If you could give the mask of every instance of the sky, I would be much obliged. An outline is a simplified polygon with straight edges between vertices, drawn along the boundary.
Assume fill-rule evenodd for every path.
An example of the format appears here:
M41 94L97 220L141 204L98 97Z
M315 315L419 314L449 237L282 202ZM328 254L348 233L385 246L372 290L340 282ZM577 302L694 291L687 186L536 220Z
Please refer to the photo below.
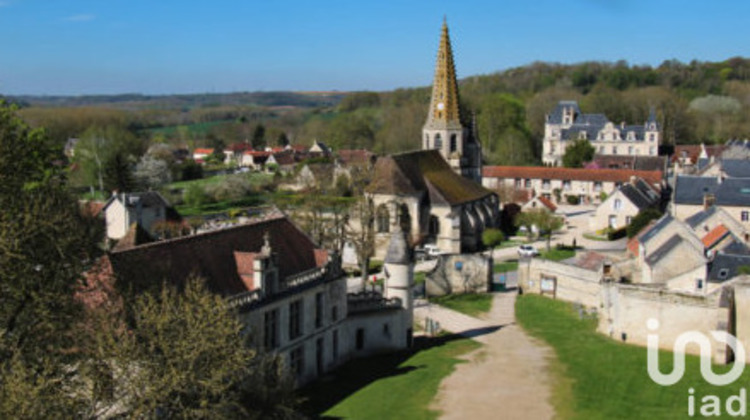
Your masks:
M626 60L630 64L657 66L666 59L716 61L736 56L750 57L750 2L745 0L662 1L658 0L491 0L484 1L412 0L347 1L329 0L0 0L0 95L75 95L131 93L154 94L211 93L247 91L340 91L363 90L379 91L430 85L443 17L447 17L459 78L491 73L539 61L567 63Z

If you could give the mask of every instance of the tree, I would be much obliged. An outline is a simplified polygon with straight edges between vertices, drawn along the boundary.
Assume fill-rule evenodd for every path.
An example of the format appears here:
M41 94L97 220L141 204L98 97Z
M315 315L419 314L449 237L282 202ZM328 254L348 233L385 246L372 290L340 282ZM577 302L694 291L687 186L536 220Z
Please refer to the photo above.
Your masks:
M135 190L137 186L128 157L123 152L117 152L106 160L103 173L104 187L110 191L130 192Z
M630 223L627 227L627 237L631 238L635 236L653 220L659 219L663 214L657 209L653 208L647 208L642 210L634 217L632 219Z
M362 279L363 285L366 284L368 273L370 260L374 254L375 250L375 209L374 204L371 198L365 195L360 198L355 204L352 209L352 220L359 225L355 227L351 222L347 224L347 228L345 232L347 240L353 244L361 267Z
M492 228L483 230L482 237L483 244L491 249L491 254L494 259L494 249L501 244L505 237L502 231L498 229Z
M478 117L479 137L486 146L486 152L493 164L515 165L531 163L535 161L533 143L526 121L524 104L513 95L505 93L501 94L486 95L482 100Z
M588 140L584 139L578 139L568 146L566 149L562 159L563 166L569 168L579 168L583 167L584 163L589 162L594 158L595 150Z
M124 191L128 191L135 187L132 177L132 167L137 158L143 154L145 149L143 140L135 137L129 131L113 126L105 127L91 127L82 135L80 140L76 145L73 161L76 167L74 179L78 185L95 187L102 191L117 189Z
M266 147L265 132L265 128L262 124L258 124L255 128L251 141L253 149L258 150L262 150Z
M524 226L531 232L533 227L535 226L541 236L546 238L546 242L547 252L550 248L551 236L553 232L560 229L563 225L563 219L554 215L545 209L533 209L516 215L516 226Z
M157 189L163 185L171 182L171 172L168 164L165 160L158 159L147 154L141 158L135 169L134 176L140 185L150 190Z
M64 385L69 381L69 368L79 357L74 351L78 336L72 330L80 315L80 306L73 298L73 291L80 282L80 274L100 250L97 246L104 231L80 210L76 199L68 193L63 166L54 163L62 158L61 150L50 143L42 129L32 130L15 115L16 108L0 102L0 201L4 209L0 212L0 418L26 417L30 418L75 417L75 403L68 398Z
M292 386L275 356L261 354L248 347L238 315L228 307L222 297L210 292L201 278L189 278L181 289L171 285L163 285L160 290L143 293L134 297L126 297L123 311L113 316L105 314L96 319L100 323L91 346L92 355L86 368L81 370L94 385L94 389L111 389L108 395L89 393L90 415L96 416L102 413L117 413L120 417L139 418L237 418L270 417L293 409Z

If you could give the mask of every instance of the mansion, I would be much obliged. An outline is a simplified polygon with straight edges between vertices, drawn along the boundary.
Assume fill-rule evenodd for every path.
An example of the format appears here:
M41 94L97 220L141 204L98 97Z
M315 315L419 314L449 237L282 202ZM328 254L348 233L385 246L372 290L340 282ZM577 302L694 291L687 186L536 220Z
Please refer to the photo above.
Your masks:
M546 116L542 156L543 164L550 166L562 166L562 158L568 145L578 140L588 140L595 149L597 155L657 156L661 137L660 127L652 110L646 123L635 125L615 124L602 114L583 114L576 101L560 101L550 115Z

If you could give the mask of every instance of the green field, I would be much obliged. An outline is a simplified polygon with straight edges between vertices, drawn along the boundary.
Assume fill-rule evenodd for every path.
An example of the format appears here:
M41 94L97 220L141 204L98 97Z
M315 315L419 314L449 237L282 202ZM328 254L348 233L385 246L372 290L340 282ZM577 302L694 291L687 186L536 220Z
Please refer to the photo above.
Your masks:
M471 316L476 317L488 312L491 308L493 298L492 294L486 293L478 293L474 294L450 294L442 296L429 298L430 302L435 303L461 313Z
M562 249L552 248L547 252L545 247L540 250L540 257L544 259L555 261L559 261L574 257L575 255L575 251L571 249Z
M510 260L494 264L493 269L493 273L503 273L513 271L517 271L519 264L518 259L514 260Z
M429 406L437 393L440 382L452 373L456 364L462 363L456 358L481 346L472 340L450 335L433 338L417 338L413 350L354 360L339 368L331 377L322 379L303 389L304 411L312 418L331 418L367 420L396 419L436 419L439 413L429 410Z
M572 304L532 295L522 295L516 302L516 313L519 324L532 335L548 343L554 350L556 357L552 362L551 370L553 377L553 402L559 418L592 419L668 419L688 417L688 388L695 388L696 416L700 417L701 399L708 394L718 396L722 401L721 412L726 414L724 404L729 396L738 394L739 389L750 382L750 371L746 370L737 382L724 387L718 387L708 384L701 376L698 357L687 355L685 376L677 384L667 387L659 386L651 380L647 372L647 352L645 347L625 344L596 333L596 319L592 317L581 318ZM673 354L668 352L660 352L660 370L665 373L672 372ZM728 371L727 366L713 366L717 373Z

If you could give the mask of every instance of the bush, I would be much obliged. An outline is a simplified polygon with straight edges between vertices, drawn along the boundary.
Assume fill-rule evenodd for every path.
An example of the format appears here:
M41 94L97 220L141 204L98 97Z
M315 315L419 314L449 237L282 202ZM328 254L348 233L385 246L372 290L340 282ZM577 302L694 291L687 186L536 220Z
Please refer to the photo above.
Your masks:
M195 207L210 203L212 201L211 198L204 189L204 188L197 184L193 184L184 191L183 196L184 201L187 205Z
M627 230L625 227L618 229L608 229L607 232L607 239L610 241L616 240L625 237L627 234Z
M639 212L631 221L627 228L627 235L629 239L635 236L653 220L659 219L662 214L658 209L649 208Z
M567 203L571 205L576 205L580 204L580 198L579 196L571 195L567 195L566 198Z

